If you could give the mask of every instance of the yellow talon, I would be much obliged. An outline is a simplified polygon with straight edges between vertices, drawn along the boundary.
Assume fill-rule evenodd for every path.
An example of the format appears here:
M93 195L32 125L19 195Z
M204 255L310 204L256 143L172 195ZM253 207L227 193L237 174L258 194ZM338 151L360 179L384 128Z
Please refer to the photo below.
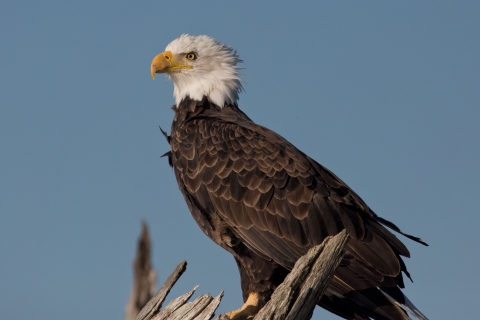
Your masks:
M259 293L253 292L251 293L250 293L247 300L241 308L234 311L228 312L226 315L232 320L244 320L257 314L259 310L264 306L260 304L260 300L258 294Z

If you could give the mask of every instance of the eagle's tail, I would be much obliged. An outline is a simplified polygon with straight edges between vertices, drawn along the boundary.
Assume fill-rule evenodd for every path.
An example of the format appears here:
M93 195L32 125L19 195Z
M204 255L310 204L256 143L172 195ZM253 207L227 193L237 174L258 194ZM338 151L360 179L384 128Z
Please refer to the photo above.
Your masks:
M420 312L410 300L404 295L403 294L404 302L405 303L401 303L397 301L387 293L381 289L382 288L377 287L378 290L384 294L391 303L396 305L406 312L408 314L406 315L411 315L419 319L424 320L428 320L428 318Z
M318 305L345 319L358 320L367 320L371 319L380 320L411 320L411 318L417 318L423 320L428 320L413 304L402 292L399 287L395 284L394 279L386 276L375 279L373 278L374 274L367 269L362 270L357 260L350 258L348 252L342 262L336 271L329 286L319 302Z

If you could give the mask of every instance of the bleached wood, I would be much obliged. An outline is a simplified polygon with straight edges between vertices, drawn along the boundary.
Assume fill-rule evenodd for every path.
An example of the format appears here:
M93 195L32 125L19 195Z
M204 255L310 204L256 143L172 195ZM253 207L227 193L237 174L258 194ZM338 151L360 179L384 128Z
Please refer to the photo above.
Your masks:
M163 302L173 286L186 269L187 261L181 261L177 267L167 279L160 289L152 299L145 305L136 318L136 320L150 320L155 314L159 312Z
M192 320L210 320L213 316L215 311L218 307L224 294L223 290L219 295L215 297L207 307L197 316Z
M311 318L314 308L328 285L343 256L344 247L348 240L348 236L345 230L334 237L328 237L319 245L309 250L307 254L299 259L291 272L284 281L275 291L271 299L259 312L253 320L307 320ZM211 320L223 296L223 290L217 297L213 298L208 294L203 295L191 302L187 302L194 293L198 286L189 292L171 301L164 309L160 310L161 305L171 288L186 268L186 264L184 260L167 280L158 293L150 300L136 320ZM215 320L230 320L227 316L223 314L218 316Z
M209 294L203 295L191 302L187 302L199 287L197 286L189 292L171 301L167 306L160 310L162 304L170 290L186 269L186 262L182 261L172 273L158 292L145 306L135 320L210 320L213 316L215 311L219 305L223 295L223 290L218 296L214 298Z
M348 236L345 230L334 237L328 237L319 245L309 250L307 254L300 258L296 263L292 271L285 280L275 291L270 300L259 312L253 319L258 320L306 320L311 318L314 308L328 285L343 256L343 250L348 238Z

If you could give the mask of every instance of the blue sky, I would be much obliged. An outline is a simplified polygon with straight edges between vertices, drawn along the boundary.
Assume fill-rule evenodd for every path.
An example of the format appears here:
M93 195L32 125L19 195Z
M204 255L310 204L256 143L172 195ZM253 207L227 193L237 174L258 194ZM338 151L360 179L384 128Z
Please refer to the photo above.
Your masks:
M431 245L427 248L402 237L413 255L406 262L415 283L407 283L406 294L430 319L477 318L476 306L480 292L480 253L478 201L480 189L480 51L479 1L406 1L400 2L370 1L240 2L218 1L119 1L113 2L83 1L5 1L0 4L0 313L2 319L121 319L130 292L132 276L131 265L142 219L149 222L160 286L181 259L189 261L187 271L169 296L169 300L200 284L199 293L226 291L219 312L237 308L242 303L238 272L233 259L202 234L188 212L166 160L158 157L169 149L157 126L170 129L173 84L161 76L152 82L149 72L150 61L181 33L207 34L236 48L243 60L245 89L238 104L253 120L280 133L299 148L340 176L381 216L398 224L404 231L421 237ZM313 319L338 319L317 308Z

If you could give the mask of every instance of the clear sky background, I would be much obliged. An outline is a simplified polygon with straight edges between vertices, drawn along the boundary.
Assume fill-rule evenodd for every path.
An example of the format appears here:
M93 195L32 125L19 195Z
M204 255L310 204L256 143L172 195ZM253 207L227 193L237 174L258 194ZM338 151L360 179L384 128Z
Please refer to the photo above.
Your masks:
M406 294L429 319L477 319L480 290L480 223L478 202L480 197L480 1L274 1L270 2L236 1L7 1L0 3L0 319L122 319L132 284L132 261L142 219L149 223L153 244L153 263L159 274L159 286L183 258L189 266L167 301L200 284L199 294L226 292L219 312L235 309L242 304L238 271L233 258L201 233L189 213L165 158L158 158L170 148L157 127L169 130L172 119L173 85L161 75L153 82L149 73L150 61L172 40L182 34L207 34L236 48L243 60L245 88L238 105L256 122L273 129L346 181L379 215L398 224L405 232L422 237L431 247L425 247L400 236L411 250L412 258L405 260L415 282L406 281ZM313 319L338 319L318 307Z

